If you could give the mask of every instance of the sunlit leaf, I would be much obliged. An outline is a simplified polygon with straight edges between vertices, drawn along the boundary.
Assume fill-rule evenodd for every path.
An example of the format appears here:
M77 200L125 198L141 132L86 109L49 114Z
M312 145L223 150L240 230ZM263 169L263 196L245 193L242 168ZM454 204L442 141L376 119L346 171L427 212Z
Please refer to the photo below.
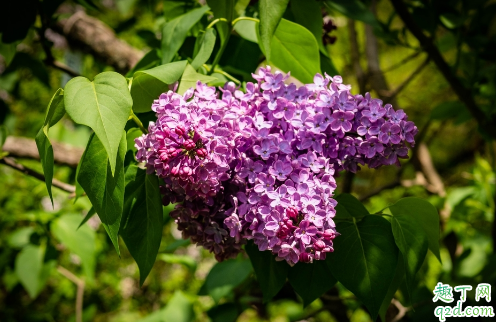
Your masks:
M64 100L66 110L70 117L77 123L86 125L92 128L103 145L107 153L112 174L116 173L116 161L123 130L130 114L133 103L126 80L122 75L114 72L104 72L96 76L91 83L86 77L76 77L69 81L65 87Z
M215 77L204 75L196 72L196 71L192 66L188 64L185 69L180 81L179 86L177 90L178 93L182 95L187 90L190 88L196 88L196 85L198 81L200 81L204 83L207 83L211 81L215 81L216 79Z
M289 0L261 0L259 3L260 25L260 45L266 56L270 61L272 57L272 48L271 43L273 40L274 35L288 4Z
M131 94L133 101L133 110L137 113L142 113L151 111L151 106L154 100L159 98L159 95L169 90L168 84L172 84L180 79L185 69L187 61L179 61L155 67L151 69L139 71L134 74L131 86Z
M210 57L213 51L216 39L216 33L214 29L210 28L205 33L200 41L201 45L199 50L193 61L191 62L191 66L196 70L204 64Z
M177 52L185 41L188 31L193 27L210 8L207 6L202 6L202 7L192 10L164 24L162 31L162 65L172 61Z
M214 19L223 18L231 22L233 19L234 0L207 0L207 4L211 9L214 14ZM230 30L227 22L217 22L216 27L219 32L219 38L223 44L227 38L228 34Z
M307 29L313 34L317 41L320 50L323 55L328 56L327 50L324 45L322 41L323 29L323 23L322 14L321 3L314 0L291 0L291 11L295 18L295 22L301 25Z
M285 19L281 19L271 43L271 52L269 61L285 72L291 72L291 75L304 83L311 83L315 74L320 72L320 57L319 48L316 40L312 33L300 25L289 21Z

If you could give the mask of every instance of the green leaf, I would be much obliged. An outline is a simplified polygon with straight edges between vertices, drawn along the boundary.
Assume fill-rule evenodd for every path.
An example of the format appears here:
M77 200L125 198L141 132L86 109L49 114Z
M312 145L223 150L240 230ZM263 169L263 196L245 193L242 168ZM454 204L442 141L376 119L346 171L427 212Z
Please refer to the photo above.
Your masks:
M66 110L70 117L77 123L86 125L93 129L107 152L108 157L112 174L116 173L116 161L123 130L130 114L133 103L126 80L122 75L114 72L104 72L96 76L92 82L83 77L77 77L70 80L65 87L64 100Z
M6 67L8 67L14 57L16 53L16 48L18 44L18 43L7 44L0 41L0 55L2 55L4 59L5 68Z
M433 108L431 112L431 119L436 120L442 121L446 120L453 119L455 124L460 124L472 118L470 113L462 102L458 101L449 101L447 102L443 102Z
M420 225L427 237L428 247L441 263L439 244L439 215L437 209L431 204L429 202L419 198L409 197L400 200L390 207L389 208L394 217L398 216L409 217Z
M321 53L320 56L320 65L322 72L329 74L331 76L339 75L339 73L330 57L326 57L325 55Z
M132 165L127 168L125 180L126 181L124 210L122 226L120 233L128 249L138 265L140 272L140 283L143 283L154 265L160 245L162 235L163 223L163 214L161 197L158 178L155 174L147 175L145 170L140 169L136 166Z
M300 25L289 21L282 18L272 40L270 60L273 64L285 72L291 72L291 75L304 83L311 83L315 74L320 72L320 59L319 48L316 40L312 33Z
M126 77L131 77L133 76L135 72L152 68L158 65L161 61L161 59L160 54L158 49L153 49L143 56L143 57L126 75Z
M53 207L53 202L52 189L51 191L53 177L54 165L54 161L53 148L49 140L48 135L48 127L44 126L38 133L35 138L35 140L39 153L45 179L45 183Z
M262 49L266 55L268 60L271 60L272 56L272 47L271 43L282 18L288 4L289 0L261 0L259 3L260 25L260 45Z
M320 50L323 55L328 56L327 50L324 45L322 41L323 29L323 23L321 7L320 3L315 0L291 0L291 10L295 18L295 22L301 25L310 31L314 36L317 41Z
M281 289L285 283L287 278L290 266L284 261L275 261L275 255L268 251L261 252L255 244L250 241L245 246L245 250L249 256L258 281L263 293L263 301L266 302L270 301Z
M395 274L398 256L398 252L391 229L391 224L382 217L369 215L364 217L359 223L353 217L353 222L343 222L337 224L337 231L342 235L333 240L334 252L327 255L327 262L334 277L357 297L368 309L373 320L375 320L389 288L389 284L384 282L393 280Z
M48 193L53 207L53 200L51 188L53 177L54 157L53 148L48 137L49 128L58 122L62 118L65 113L64 102L64 90L59 88L49 102L43 126L35 137L35 141L38 149L45 178L45 181Z
M449 29L454 29L462 25L464 25L463 24L465 20L464 16L460 15L459 13L455 13L451 12L452 13L445 13L439 16L440 21Z
M405 270L406 268L406 281L408 290L411 296L413 291L415 275L423 264L428 248L427 236L420 224L416 220L415 218L400 212L395 212L391 219L392 229L396 244L403 255Z
M126 133L127 146L127 150L130 151L136 152L137 150L135 146L135 139L139 137L143 134L139 128L130 128Z
M105 229L109 236L118 254L120 254L118 242L118 233L123 210L124 190L124 159L126 151L126 136L124 131L121 131L121 137L116 165L115 175L113 177L110 170L110 165L105 148L97 136L93 134L90 139L85 153L81 162L80 171L77 179L88 196Z
M17 256L15 262L15 272L20 282L27 291L29 295L32 299L36 298L45 285L51 270L54 266L54 260L44 264L43 261L44 251L41 246L28 245L21 250L21 251Z
M240 20L234 25L234 29L242 38L254 43L258 43L258 37L257 30L259 27L259 23L255 21L249 20Z
M252 271L252 267L247 259L230 259L222 262L216 263L207 276L205 281L206 289L216 303L222 298L232 293L233 289L244 281Z
M202 66L203 64L207 62L211 55L213 51L216 39L216 34L215 29L211 28L206 31L201 40L201 46L197 54L191 64L192 67L196 70Z
M96 214L94 207L93 208L92 206L86 215L80 223L77 229L78 229L86 223L92 216Z
M360 201L350 194L343 193L335 197L335 199L338 203L335 208L336 212L335 220L345 219L349 220L353 218L353 217L359 219L364 217L370 214Z
M5 143L6 139L7 139L8 133L7 129L4 125L0 125L0 153L2 150L2 148Z
M18 229L12 233L8 235L8 237L7 242L10 247L15 248L22 248L28 244L30 243L30 237L34 232L34 228L32 227L24 227Z
M296 292L302 297L304 306L308 305L318 298L334 286L337 281L330 271L325 261L320 260L316 260L312 263L306 263L298 262L295 266L290 268L288 279Z
M51 231L56 238L73 253L80 257L85 275L91 280L93 280L96 263L96 236L95 231L91 229L88 225L79 226L82 216L74 214L74 215L69 214L58 218L51 223Z
M233 20L234 8L234 0L207 0L207 4L211 9L214 14L214 19L223 18L228 19L229 23ZM224 22L219 22L215 25L218 30L221 43L222 45L226 41L228 34L230 31L228 23Z
M197 81L200 81L204 83L208 83L208 82L217 80L216 78L198 73L196 71L192 66L188 64L185 69L180 81L179 86L177 92L178 93L182 95L185 92L190 88L196 88Z
M385 316L387 311L396 292L399 288L405 276L405 272L404 261L401 251L398 255L398 259L395 273L394 277L391 281L386 295L382 303L379 311L379 315L382 321L386 322Z
M195 318L195 314L193 308L193 303L180 291L176 291L172 297L168 302L165 308L155 312L144 318L137 321L138 322L167 322L171 321L176 322L192 322Z
M380 25L374 15L364 3L358 0L333 0L325 2L327 6L341 13L347 17L356 20L364 22L375 27L379 27Z
M177 52L185 41L188 31L195 25L210 8L207 6L202 6L202 7L192 10L164 24L162 31L162 65L172 61Z
M190 322L195 319L195 315L192 302L180 291L176 291L172 297L167 304L163 312L163 321L186 322Z
M157 258L167 263L174 264L179 264L183 265L189 269L193 271L195 271L197 267L196 261L191 257L186 255L166 254L160 254Z
M139 71L134 74L131 86L131 94L133 101L133 110L137 113L142 113L151 111L151 106L154 100L159 98L160 94L168 91L168 85L173 83L179 80L185 69L187 61L178 61L153 68L148 70Z
M74 204L78 199L78 198L84 195L84 193L85 193L83 188L77 179L78 178L82 162L85 158L86 152L91 141L91 136L90 139L89 139L86 147L76 169L75 191L75 193Z

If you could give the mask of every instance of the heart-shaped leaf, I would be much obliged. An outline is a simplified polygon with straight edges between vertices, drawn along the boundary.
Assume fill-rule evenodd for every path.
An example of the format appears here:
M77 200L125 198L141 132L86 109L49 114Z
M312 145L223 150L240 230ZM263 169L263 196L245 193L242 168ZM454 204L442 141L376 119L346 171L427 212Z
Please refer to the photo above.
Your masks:
M69 81L65 87L64 100L66 111L75 122L81 124L89 126L96 134L106 150L110 163L111 173L114 174L116 169L116 161L123 130L130 114L133 103L126 80L122 75L114 72L106 72L98 74L92 82L84 77L76 77Z

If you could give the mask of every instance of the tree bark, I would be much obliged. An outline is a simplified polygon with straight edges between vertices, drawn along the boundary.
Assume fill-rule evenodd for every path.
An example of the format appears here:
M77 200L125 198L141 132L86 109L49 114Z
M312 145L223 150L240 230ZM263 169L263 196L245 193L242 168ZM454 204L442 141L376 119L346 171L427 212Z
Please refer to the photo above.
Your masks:
M141 51L131 46L118 38L110 27L101 21L93 17L89 16L82 10L76 12L67 19L60 20L57 25L51 27L66 37L70 45L88 52L102 60L109 65L115 68L116 71L123 74L133 68L136 64L144 55ZM69 6L62 6L60 10L66 13L74 10L74 8Z
M9 153L9 156L20 158L36 159L39 160L39 153L35 141L32 139L22 137L8 136L2 149L2 150ZM54 161L56 164L70 166L68 167L76 168L80 160L84 150L80 148L67 145L55 142L52 142L52 145L54 153Z

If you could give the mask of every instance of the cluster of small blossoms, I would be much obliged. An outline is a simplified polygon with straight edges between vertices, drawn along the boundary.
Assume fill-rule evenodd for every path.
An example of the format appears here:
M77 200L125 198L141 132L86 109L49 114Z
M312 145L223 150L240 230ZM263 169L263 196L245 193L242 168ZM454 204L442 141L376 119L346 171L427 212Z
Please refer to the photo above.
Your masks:
M365 96L350 94L351 86L342 84L341 76L315 75L313 83L298 88L295 84L284 84L288 76L278 72L273 73L268 66L252 76L258 83L247 83L245 93L237 89L232 82L220 89L221 95L213 88L198 82L196 89L190 89L183 96L170 91L161 95L151 108L157 113L157 122L149 125L149 133L136 140L138 161L146 163L148 171L164 179L162 190L164 204L179 203L171 214L184 236L212 251L218 260L236 256L245 240L253 240L261 251L269 250L276 255L278 260L285 260L290 264L325 259L326 253L333 251L333 240L338 234L334 221L336 201L332 197L336 187L334 176L337 171L345 170L356 172L362 164L374 168L382 165L399 164L398 158L405 158L408 152L407 143L413 146L417 129L402 110L395 111L390 104L383 105L382 101Z

